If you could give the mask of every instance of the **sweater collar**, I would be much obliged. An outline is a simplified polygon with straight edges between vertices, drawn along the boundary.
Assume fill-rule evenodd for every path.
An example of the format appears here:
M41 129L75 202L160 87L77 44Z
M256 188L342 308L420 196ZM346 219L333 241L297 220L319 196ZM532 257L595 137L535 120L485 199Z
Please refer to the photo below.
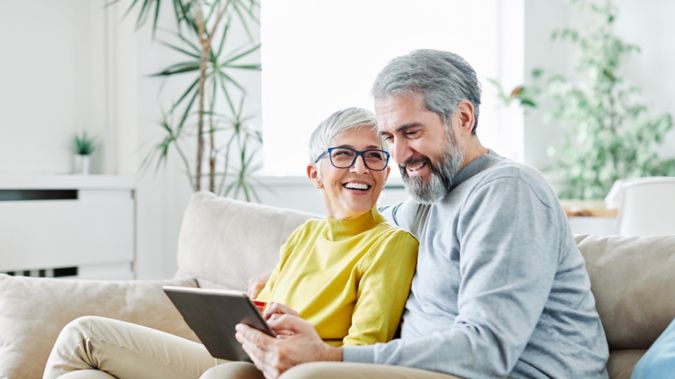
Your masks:
M503 158L498 154L488 149L487 153L475 159L470 162L457 173L453 179L452 184L450 190L454 189L463 182L471 177L484 170L490 167Z
M342 238L354 236L371 229L384 220L382 215L377 210L375 206L369 211L355 218L346 220L341 220L333 218L328 218L327 221L328 228L327 229L327 238L330 240L337 240Z

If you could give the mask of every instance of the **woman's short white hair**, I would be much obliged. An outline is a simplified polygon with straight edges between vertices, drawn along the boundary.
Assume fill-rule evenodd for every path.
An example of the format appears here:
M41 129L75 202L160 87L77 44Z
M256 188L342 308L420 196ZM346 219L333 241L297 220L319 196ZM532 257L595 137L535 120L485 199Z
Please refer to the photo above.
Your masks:
M325 120L319 124L310 137L309 143L310 163L314 163L316 159L328 149L336 136L348 130L361 127L370 128L377 132L376 121L374 115L369 111L365 109L356 107L350 107L336 112L331 115ZM381 146L384 146L382 139Z

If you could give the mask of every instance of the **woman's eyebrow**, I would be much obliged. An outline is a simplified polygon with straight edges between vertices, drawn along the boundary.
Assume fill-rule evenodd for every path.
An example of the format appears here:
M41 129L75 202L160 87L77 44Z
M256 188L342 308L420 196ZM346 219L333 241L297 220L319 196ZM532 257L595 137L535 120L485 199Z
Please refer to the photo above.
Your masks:
M341 144L343 145L336 146L334 147L343 148L350 148L355 150L359 150L354 147L354 146L347 144ZM380 149L381 147L382 146L376 145L369 145L364 149Z

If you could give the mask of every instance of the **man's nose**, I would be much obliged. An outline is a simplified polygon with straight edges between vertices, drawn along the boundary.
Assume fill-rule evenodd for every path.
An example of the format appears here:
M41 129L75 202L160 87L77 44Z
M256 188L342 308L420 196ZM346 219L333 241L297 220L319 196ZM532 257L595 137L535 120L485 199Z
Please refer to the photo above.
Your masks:
M392 157L395 162L399 165L403 164L407 160L412 156L412 152L406 140L401 139L394 139L394 141L389 144L389 149Z

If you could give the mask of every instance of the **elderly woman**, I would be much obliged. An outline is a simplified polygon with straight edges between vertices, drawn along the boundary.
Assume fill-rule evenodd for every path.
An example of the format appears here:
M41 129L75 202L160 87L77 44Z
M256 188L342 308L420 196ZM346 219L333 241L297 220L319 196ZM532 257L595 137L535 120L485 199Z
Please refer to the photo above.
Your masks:
M335 346L366 344L388 341L394 336L405 304L414 271L418 244L411 234L388 224L376 209L376 202L389 173L388 161L389 157L376 130L372 114L360 108L350 108L335 113L319 125L310 138L311 160L307 167L307 175L314 186L322 191L327 214L327 219L307 221L293 232L281 249L279 261L257 298L269 303L264 317L272 318L281 313L296 314L310 322L324 341ZM95 317L84 317L71 322L60 334L48 361L44 378L141 378L254 377L262 375L252 364L241 362L220 362L210 356L202 345L152 329L115 320Z

